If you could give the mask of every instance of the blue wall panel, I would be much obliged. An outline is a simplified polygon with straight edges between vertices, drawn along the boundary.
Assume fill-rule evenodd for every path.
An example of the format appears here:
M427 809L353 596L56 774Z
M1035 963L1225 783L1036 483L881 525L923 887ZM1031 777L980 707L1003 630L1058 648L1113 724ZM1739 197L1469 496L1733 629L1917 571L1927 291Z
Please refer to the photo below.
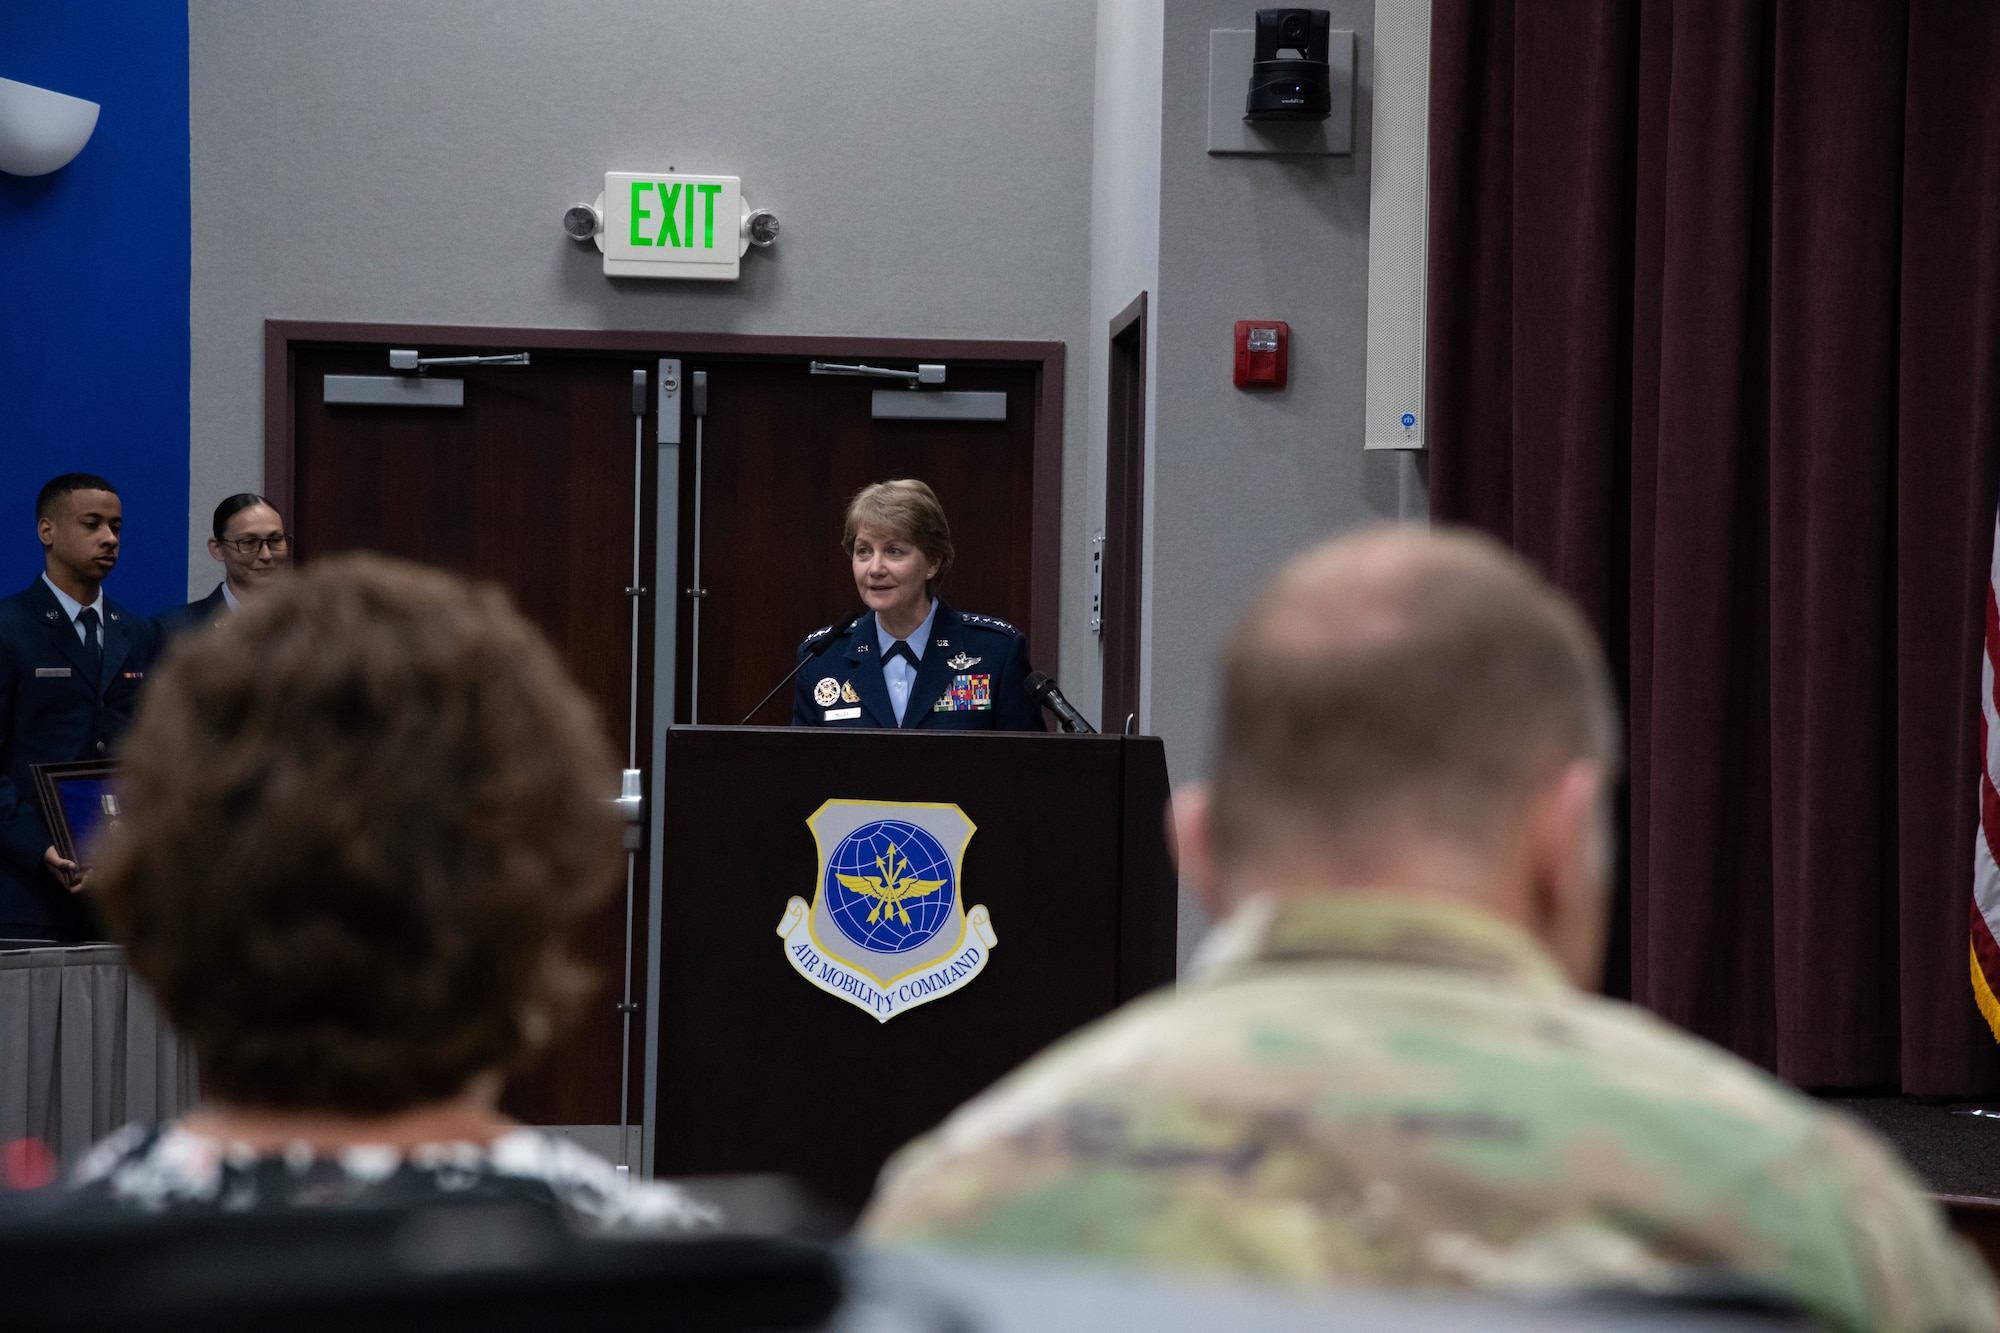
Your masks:
M168 0L64 0L0 4L0 75L101 103L103 109L92 139L72 164L46 177L22 178L0 173L0 594L24 588L43 565L32 516L34 494L51 475L72 470L100 472L119 487L126 517L120 566L106 586L112 596L144 613L185 601L189 447L189 366L190 212L187 6Z

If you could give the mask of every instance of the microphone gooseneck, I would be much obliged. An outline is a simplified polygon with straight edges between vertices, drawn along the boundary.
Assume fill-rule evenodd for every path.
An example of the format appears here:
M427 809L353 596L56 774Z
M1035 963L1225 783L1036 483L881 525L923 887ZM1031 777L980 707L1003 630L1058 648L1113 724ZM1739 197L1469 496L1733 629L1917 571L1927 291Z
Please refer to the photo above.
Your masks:
M1096 730L1064 697L1054 681L1044 673L1037 671L1029 674L1024 683L1024 689L1037 703L1054 714L1063 731L1072 734L1096 734Z
M792 682L807 663L817 659L831 644L834 640L850 632L868 613L868 608L864 607L843 624L829 630L794 666L744 717L737 725L748 725L753 717L780 691Z

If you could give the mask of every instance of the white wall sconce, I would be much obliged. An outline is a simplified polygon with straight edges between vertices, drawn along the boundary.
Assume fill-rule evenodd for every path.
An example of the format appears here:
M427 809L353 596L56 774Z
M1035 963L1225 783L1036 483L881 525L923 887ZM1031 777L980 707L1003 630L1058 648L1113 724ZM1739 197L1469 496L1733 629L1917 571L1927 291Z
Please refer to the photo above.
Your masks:
M42 176L66 166L81 150L92 136L100 111L100 104L0 77L0 172L23 176Z

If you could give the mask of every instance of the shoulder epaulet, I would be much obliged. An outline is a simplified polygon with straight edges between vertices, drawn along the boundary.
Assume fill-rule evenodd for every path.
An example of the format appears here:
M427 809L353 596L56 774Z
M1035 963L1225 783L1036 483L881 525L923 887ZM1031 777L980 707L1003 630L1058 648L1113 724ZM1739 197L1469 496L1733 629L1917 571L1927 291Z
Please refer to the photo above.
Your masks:
M990 629L1017 636L1022 632L1010 623L998 618L974 613L960 613L960 622L982 628Z
M801 643L801 648L811 645L827 635L833 630L834 626L830 624L818 629L809 634Z

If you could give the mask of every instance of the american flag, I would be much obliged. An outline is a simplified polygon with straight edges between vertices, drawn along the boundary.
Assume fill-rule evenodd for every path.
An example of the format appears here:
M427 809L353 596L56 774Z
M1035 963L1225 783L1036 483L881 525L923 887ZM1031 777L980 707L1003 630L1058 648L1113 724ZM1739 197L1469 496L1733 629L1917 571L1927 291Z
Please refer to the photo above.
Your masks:
M1980 733L1982 769L1979 781L1980 819L1975 839L1970 961L1971 981L1977 1005L1998 1041L2000 1031L2000 940L2000 860L1995 857L2000 843L2000 758L1994 747L2000 740L2000 711L1996 711L1996 660L2000 660L2000 600L1996 600L1996 587L2000 585L2000 517L1996 517L1995 548L1990 566L1985 599L1984 647L1981 677Z

